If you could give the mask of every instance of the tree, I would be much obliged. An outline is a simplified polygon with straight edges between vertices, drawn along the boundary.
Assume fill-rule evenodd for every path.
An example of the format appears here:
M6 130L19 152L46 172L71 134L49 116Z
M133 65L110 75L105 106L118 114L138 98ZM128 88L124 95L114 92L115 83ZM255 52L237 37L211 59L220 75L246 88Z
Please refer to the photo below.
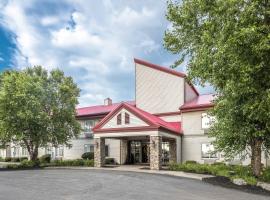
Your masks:
M183 0L181 3L168 1L167 19L173 24L165 33L164 40L165 48L174 53L180 55L173 66L179 65L185 59L189 59L188 73L192 80L204 84L208 82L213 85L217 92L216 105L212 113L217 117L217 121L210 132L210 135L216 137L215 145L219 150L224 152L226 156L232 156L249 149L251 153L251 164L254 175L259 176L261 171L261 150L269 150L270 124L270 22L270 2L265 0Z
M38 66L20 71L14 71L12 70L4 72L1 76L0 83L0 142L5 143L12 143L20 145L27 148L31 160L36 160L38 157L38 149L41 147L46 147L50 144L57 147L59 145L70 145L69 143L70 139L77 136L80 131L80 124L75 120L76 111L75 107L78 103L79 90L71 77L65 77L63 72L59 70L53 70L49 73L40 66Z

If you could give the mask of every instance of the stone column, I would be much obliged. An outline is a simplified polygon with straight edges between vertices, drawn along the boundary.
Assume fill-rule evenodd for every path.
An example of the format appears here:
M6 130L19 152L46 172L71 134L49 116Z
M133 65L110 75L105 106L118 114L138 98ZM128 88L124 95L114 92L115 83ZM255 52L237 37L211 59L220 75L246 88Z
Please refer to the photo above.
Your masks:
M101 167L105 165L105 138L95 138L94 141L94 166L97 167Z
M161 169L162 163L161 159L162 149L162 140L161 136L150 136L150 169L153 170L157 170Z
M124 139L121 139L120 142L120 164L126 164L127 160L128 148L128 141Z
M177 160L177 151L176 153L177 149L176 140L174 139L172 140L170 140L169 143L170 160L168 161L172 162L176 162Z

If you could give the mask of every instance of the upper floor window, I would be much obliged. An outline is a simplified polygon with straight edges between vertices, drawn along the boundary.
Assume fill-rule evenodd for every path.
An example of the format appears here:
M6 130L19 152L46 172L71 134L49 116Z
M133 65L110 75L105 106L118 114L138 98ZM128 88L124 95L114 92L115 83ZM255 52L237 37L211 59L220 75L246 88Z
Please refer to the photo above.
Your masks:
M122 118L121 113L117 115L117 125L123 124L122 123Z
M129 124L130 122L130 115L127 113L125 113L125 124Z
M210 114L204 113L203 112L201 117L202 121L201 119L202 125L202 129L209 129L212 124L214 121L214 117L209 115Z
M92 132L92 128L95 126L98 121L96 120L86 120L82 122L82 127L84 132L89 132L87 133Z

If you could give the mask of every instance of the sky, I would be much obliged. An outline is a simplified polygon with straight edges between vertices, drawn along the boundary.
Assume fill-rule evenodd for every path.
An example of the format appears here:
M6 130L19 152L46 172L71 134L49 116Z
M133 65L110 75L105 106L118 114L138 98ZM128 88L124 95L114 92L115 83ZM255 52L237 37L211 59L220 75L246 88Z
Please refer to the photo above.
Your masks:
M0 0L0 71L8 69L22 69L29 66L40 65L49 70L56 68L63 70L67 76L72 76L81 91L79 101L79 107L102 104L104 99L109 97L115 102L130 100L134 100L134 93L134 57L168 67L173 64L177 57L164 49L163 44L163 38L164 32L170 25L165 16L166 10L166 0L138 0L134 1L118 0L58 0L30 0L18 1ZM199 92L203 94L211 92L211 87L198 87ZM187 61L175 70L186 72Z

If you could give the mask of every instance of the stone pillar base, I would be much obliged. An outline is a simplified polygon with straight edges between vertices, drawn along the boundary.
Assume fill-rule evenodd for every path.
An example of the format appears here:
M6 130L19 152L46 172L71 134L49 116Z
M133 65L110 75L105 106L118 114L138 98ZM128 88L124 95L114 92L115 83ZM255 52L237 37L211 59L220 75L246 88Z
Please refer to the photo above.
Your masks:
M175 140L170 140L169 143L170 160L168 161L172 162L176 162L177 161L177 157L176 150L177 152L176 140L174 139Z
M161 136L150 136L150 169L153 170L160 170L162 165L161 157L162 149L162 140Z
M105 138L95 138L94 141L94 166L97 167L101 167L105 165Z

